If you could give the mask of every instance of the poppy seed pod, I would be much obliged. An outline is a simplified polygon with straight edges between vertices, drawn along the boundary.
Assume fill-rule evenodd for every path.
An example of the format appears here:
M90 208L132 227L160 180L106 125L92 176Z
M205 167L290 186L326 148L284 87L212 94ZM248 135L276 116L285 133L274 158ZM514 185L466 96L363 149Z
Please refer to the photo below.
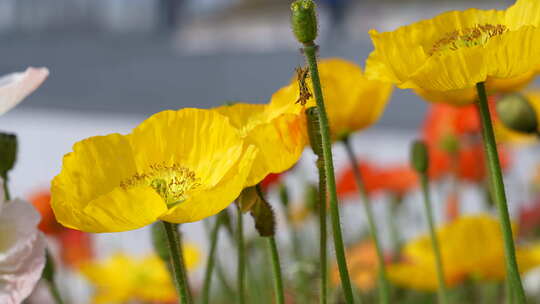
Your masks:
M0 174L5 177L10 170L14 167L16 160L17 150L17 139L16 135L12 134L4 133L0 133Z
M496 104L496 110L499 117L505 126L512 130L523 133L533 133L537 132L538 124L536 111L525 96L516 93L507 95L500 99Z
M316 39L318 30L317 27L316 4L311 0L296 0L291 5L291 9L292 15L291 19L293 32L298 41L304 44L312 42Z
M428 154L427 147L423 141L419 140L413 142L411 149L411 165L413 169L420 173L426 173L428 169L429 159Z

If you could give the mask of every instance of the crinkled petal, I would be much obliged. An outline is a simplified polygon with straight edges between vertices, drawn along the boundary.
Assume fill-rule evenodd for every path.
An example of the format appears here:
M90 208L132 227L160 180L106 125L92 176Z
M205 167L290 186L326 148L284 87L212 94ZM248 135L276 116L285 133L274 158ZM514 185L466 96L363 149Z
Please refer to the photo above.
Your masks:
M39 222L39 214L29 203L18 200L5 203L0 212L0 241L1 245L0 256L0 303L13 304L19 304L31 293L39 280L45 263L45 250L46 242L42 233L38 231L37 226Z
M98 136L89 138L75 144L72 152L65 156L62 171L52 182L51 195L51 205L59 222L68 227L89 232L104 232L123 231L142 227L150 223L166 211L166 205L162 199L152 188L143 186L125 189L120 186L122 182L132 177L136 172L132 149L126 137L118 134L113 134L106 136Z
M228 118L214 111L189 108L176 111L164 111L154 115L139 125L130 135L131 144L137 152L135 158L137 169L142 172L152 165L164 163L168 165L178 164L189 169L195 173L202 186L209 189L221 181L223 177L236 163L242 153L243 147L243 142L237 129L231 126Z

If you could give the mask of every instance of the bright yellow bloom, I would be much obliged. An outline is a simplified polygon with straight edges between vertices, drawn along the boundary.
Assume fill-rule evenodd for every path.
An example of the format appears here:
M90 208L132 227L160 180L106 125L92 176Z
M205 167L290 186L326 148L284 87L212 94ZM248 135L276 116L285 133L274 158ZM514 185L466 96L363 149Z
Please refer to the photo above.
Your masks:
M90 262L82 265L81 272L86 279L96 288L96 292L93 298L93 303L97 304L106 303L126 303L130 301L157 302L174 302L178 298L169 272L164 262L157 255L152 255L138 259L121 253L117 253L104 261L98 262ZM188 244L184 246L184 258L188 271L194 269L200 261L200 253L197 247Z
M58 221L67 227L89 232L114 232L136 229L160 220L176 223L193 222L214 215L228 206L240 193L245 185L258 149L252 145L246 145L238 131L229 123L229 119L214 111L194 109L184 109L177 111L165 111L154 115L142 123L128 135L114 134L89 138L75 144L72 152L64 157L62 172L52 181L52 206Z
M307 137L305 117L304 113L290 113L289 107L270 107L269 105L237 103L233 105L227 105L216 108L215 111L229 118L231 123L234 127L239 129L241 136L246 142L259 148L259 152L248 177L247 186L251 186L257 184L269 174L282 172L290 168L297 162L301 155L307 142ZM290 107L299 109L303 106L291 102Z
M505 276L504 248L499 224L496 219L488 215L479 215L460 218L438 229L437 234L440 246L446 284L453 287L468 278L482 280L503 280ZM434 254L429 236L425 235L407 244L404 249L404 261L388 267L389 277L397 285L422 290L436 290L438 286L436 274ZM540 260L534 252L528 248L518 247L516 251L520 271L524 272L539 264Z
M480 82L486 82L489 91L509 91L521 86L532 79L540 64L540 2L533 0L519 0L505 11L469 9L465 11L453 11L442 14L432 19L422 21L399 28L393 32L379 33L372 29L370 33L375 49L367 60L366 74L370 78L393 83L404 89L408 88L425 91L421 94L432 100L461 104L474 101L474 86Z
M326 109L329 119L331 132L334 139L338 139L342 136L368 127L376 122L382 114L390 97L392 90L392 86L386 83L366 79L360 67L351 62L341 59L333 58L321 60L318 65ZM282 108L294 103L298 100L300 90L296 76L289 85L281 89L272 96L271 107ZM306 107L315 106L315 101L313 96L307 102ZM313 90L309 77L306 81L311 93ZM300 111L299 106L292 110Z
M519 145L524 144L533 144L537 143L538 137L534 134L526 134L518 132L511 130L504 126L501 122L497 120L494 124L494 129L496 137L499 142ZM530 91L523 92L523 94L527 99L536 112L536 116L538 121L540 121L540 90L532 90Z

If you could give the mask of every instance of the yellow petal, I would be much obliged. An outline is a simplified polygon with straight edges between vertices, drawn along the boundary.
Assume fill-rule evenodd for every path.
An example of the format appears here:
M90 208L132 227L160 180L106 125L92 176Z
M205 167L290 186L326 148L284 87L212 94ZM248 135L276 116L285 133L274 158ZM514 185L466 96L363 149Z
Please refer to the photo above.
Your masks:
M184 109L176 111L164 111L154 115L139 125L130 135L131 145L138 148L134 159L139 172L143 172L152 165L161 164L169 165L178 164L196 173L196 178L200 180L201 187L210 188L220 182L223 177L236 163L243 151L243 142L237 130L231 126L227 118L213 111L198 109Z
M151 223L159 215L166 211L166 207L162 199L149 187L142 187L125 191L120 187L120 183L135 173L135 167L132 150L126 138L118 133L113 135L92 137L75 144L72 152L64 157L63 168L60 174L53 179L51 191L51 204L58 221L68 227L89 232L104 232L121 231L139 228Z
M195 191L187 200L174 206L164 215L159 219L174 223L179 223L194 222L218 213L229 205L237 198L244 187L254 161L259 150L253 146L249 146L243 153L242 157L223 178L221 182L213 187L212 189Z

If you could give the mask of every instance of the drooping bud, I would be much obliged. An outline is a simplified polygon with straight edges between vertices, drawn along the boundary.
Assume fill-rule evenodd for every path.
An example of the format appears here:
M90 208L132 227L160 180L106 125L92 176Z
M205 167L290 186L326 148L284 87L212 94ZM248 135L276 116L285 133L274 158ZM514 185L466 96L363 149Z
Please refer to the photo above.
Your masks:
M18 147L16 134L0 133L0 173L4 178L7 176L7 172L11 170L14 166L16 161Z
M308 208L314 212L318 210L319 206L319 197L318 199L319 194L319 190L316 185L312 184L307 184L305 190L306 188L305 194L304 192L305 202Z
M151 230L152 242L155 252L163 261L168 262L170 259L170 252L166 232L164 227L161 222L156 222L151 226Z
M496 110L499 118L505 126L512 130L523 133L530 133L528 134L536 133L538 129L537 113L526 97L521 94L516 93L505 96L496 102Z
M316 39L318 30L317 18L316 13L316 7L315 3L311 0L295 0L291 5L291 9L292 15L291 20L293 32L295 36L299 42L304 44L312 42Z
M413 142L411 149L411 165L413 169L420 173L426 173L428 169L429 162L429 158L428 154L427 147L424 142L420 140L417 140Z
M256 204L258 199L259 199L255 186L251 187L249 187L244 189L241 193L237 200L237 204L238 204L242 213L245 213L251 210L254 205Z
M256 229L260 235L260 236L265 237L274 236L276 223L275 222L275 215L273 210L270 204L265 199L260 186L256 186L255 188L257 196L257 200L255 204L251 207L250 213L254 220Z

